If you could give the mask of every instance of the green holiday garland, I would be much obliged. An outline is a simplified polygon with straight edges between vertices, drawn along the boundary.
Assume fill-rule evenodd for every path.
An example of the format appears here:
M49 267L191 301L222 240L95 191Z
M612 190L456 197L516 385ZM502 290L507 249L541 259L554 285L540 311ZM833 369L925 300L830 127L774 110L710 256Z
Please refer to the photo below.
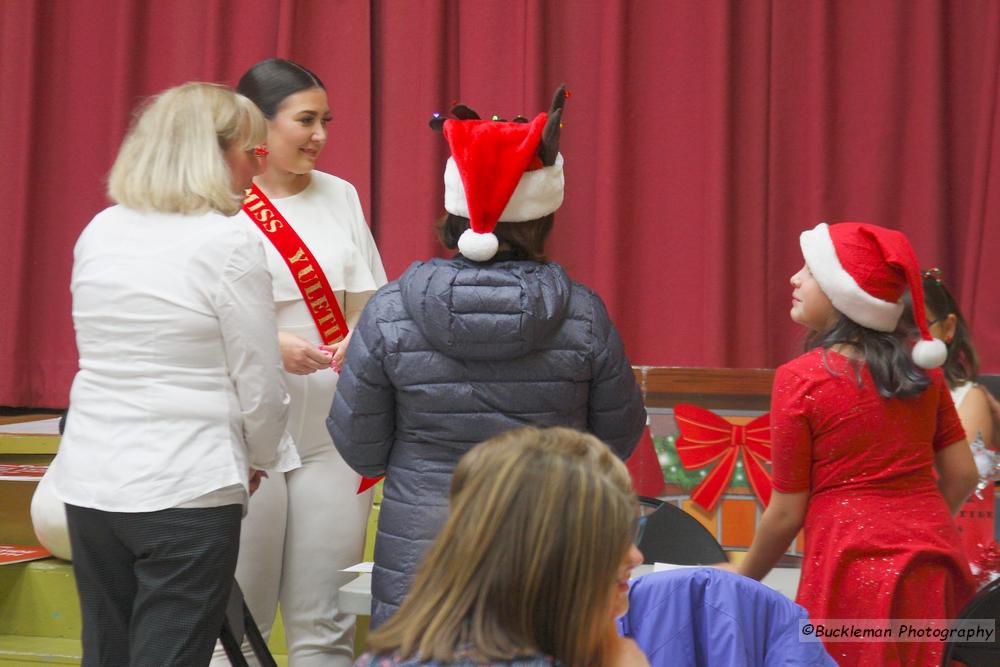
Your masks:
M654 436L653 440L656 453L663 472L665 483L679 486L685 491L689 491L702 481L712 468L708 466L695 470L688 470L683 467L675 446L676 436L669 435L667 436ZM742 460L738 460L728 488L747 487L748 483L745 476Z

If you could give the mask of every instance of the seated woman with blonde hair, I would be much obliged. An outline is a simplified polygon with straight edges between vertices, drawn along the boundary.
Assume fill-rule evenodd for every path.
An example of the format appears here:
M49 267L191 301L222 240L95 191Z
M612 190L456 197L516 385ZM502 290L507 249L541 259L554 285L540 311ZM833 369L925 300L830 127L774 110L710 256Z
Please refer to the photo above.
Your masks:
M628 609L628 574L643 558L634 543L638 525L638 506L625 465L598 438L567 428L522 428L489 439L462 456L452 479L449 517L419 569L414 584L398 612L368 638L370 651L356 663L357 667L499 665L525 667L538 665L607 666L649 665L634 641L618 637L614 620Z

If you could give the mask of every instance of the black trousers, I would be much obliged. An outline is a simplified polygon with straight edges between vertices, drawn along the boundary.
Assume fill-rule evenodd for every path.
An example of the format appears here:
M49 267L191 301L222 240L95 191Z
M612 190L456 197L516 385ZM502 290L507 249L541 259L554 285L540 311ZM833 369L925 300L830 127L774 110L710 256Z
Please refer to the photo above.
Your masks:
M240 505L205 508L180 508L138 513L109 512L69 505L66 510L73 557L73 565L82 611L83 667L195 667L208 664L221 628L237 560L242 509Z

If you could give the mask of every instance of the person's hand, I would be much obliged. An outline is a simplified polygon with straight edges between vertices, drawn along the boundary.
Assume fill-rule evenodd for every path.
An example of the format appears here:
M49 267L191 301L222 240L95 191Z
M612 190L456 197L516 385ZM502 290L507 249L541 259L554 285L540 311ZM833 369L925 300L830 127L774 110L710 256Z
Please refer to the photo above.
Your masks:
M249 478L248 487L249 495L253 495L259 487L263 479L268 477L267 471L250 468L249 473Z
M721 562L723 563L712 564L711 567L736 574L741 574L741 573L737 564L728 562Z
M328 352L332 354L332 360L330 366L335 372L340 373L342 366L353 331L352 329L341 341L333 344L320 346L321 350Z
M618 637L612 643L608 663L609 667L649 667L650 664L647 657L633 639Z
M289 373L301 375L307 375L326 368L330 368L333 358L332 354L321 349L300 336L285 332L278 332L280 350L284 368Z

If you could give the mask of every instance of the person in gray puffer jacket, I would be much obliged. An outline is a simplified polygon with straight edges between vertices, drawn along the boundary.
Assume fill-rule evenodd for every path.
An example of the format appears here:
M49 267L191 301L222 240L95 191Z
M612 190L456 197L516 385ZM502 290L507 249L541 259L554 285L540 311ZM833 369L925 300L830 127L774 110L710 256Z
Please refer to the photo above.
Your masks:
M483 121L464 105L452 109L459 120L432 119L432 127L443 129L454 154L445 173L447 217L437 229L444 245L461 251L456 257L414 263L399 279L381 288L369 301L352 336L327 424L338 451L350 466L367 477L386 476L376 541L372 588L372 627L379 625L397 609L407 591L414 572L445 519L452 471L463 454L481 441L520 426L567 426L594 433L624 460L631 454L645 426L646 411L620 338L600 298L544 256L544 242L562 198L563 175L557 144L565 90L560 86L549 114L541 113L532 121Z

